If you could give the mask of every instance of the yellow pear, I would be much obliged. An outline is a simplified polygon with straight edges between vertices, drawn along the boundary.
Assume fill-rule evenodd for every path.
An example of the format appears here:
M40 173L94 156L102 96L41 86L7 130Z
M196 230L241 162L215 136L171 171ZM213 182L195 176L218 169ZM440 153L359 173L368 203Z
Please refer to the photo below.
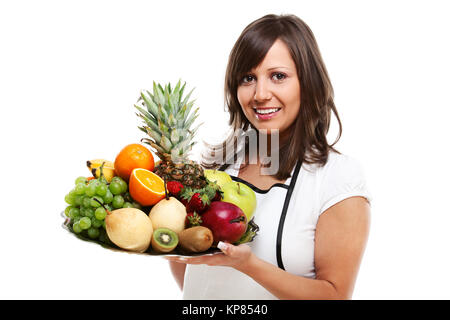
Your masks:
M178 200L173 197L169 197L169 199L165 198L161 200L155 205L154 205L149 214L149 217L155 230L159 228L167 228L174 231L178 234L185 228L185 222L187 214L185 206Z
M123 208L114 210L107 215L105 219L106 232L110 240L119 247L126 250L137 252L143 252L147 250L151 242L153 231L153 226L148 216L141 210L134 208Z

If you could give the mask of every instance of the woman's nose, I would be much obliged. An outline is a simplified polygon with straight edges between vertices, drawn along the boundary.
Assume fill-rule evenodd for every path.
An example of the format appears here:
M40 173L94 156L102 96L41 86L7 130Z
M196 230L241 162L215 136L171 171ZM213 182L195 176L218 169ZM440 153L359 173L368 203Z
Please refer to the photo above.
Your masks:
M260 80L261 81L257 81L256 85L254 98L256 102L263 102L271 99L272 95L270 88L270 85L265 82Z

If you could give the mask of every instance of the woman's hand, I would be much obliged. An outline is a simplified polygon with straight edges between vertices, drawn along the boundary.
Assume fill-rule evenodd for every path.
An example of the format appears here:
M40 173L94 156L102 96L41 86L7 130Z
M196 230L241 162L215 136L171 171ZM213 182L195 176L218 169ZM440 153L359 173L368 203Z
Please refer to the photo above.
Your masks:
M245 244L241 244L237 246L227 243L223 242L219 242L217 247L223 252L217 254L205 256L183 257L165 257L167 260L181 263L192 264L205 264L211 266L229 266L241 271L245 269L253 255L249 246Z

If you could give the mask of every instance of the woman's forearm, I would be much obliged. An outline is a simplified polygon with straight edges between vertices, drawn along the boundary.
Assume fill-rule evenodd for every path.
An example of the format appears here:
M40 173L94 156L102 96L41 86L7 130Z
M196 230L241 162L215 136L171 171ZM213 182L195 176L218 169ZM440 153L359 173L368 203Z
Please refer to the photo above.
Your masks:
M170 268L176 282L181 290L183 290L184 278L185 274L186 264L170 261L169 262Z
M260 259L252 254L247 263L238 269L253 279L278 298L283 299L299 300L308 299L314 300L337 299L347 299L348 297L341 296L331 282L325 280L311 279L291 274L267 262Z

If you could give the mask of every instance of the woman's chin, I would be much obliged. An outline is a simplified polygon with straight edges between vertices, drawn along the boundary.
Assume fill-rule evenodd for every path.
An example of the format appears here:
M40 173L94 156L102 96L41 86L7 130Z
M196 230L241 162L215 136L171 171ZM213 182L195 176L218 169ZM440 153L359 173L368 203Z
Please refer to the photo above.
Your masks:
M280 132L279 128L275 128L270 126L260 126L258 127L257 128L258 132L263 135L274 135L278 134L278 136Z

